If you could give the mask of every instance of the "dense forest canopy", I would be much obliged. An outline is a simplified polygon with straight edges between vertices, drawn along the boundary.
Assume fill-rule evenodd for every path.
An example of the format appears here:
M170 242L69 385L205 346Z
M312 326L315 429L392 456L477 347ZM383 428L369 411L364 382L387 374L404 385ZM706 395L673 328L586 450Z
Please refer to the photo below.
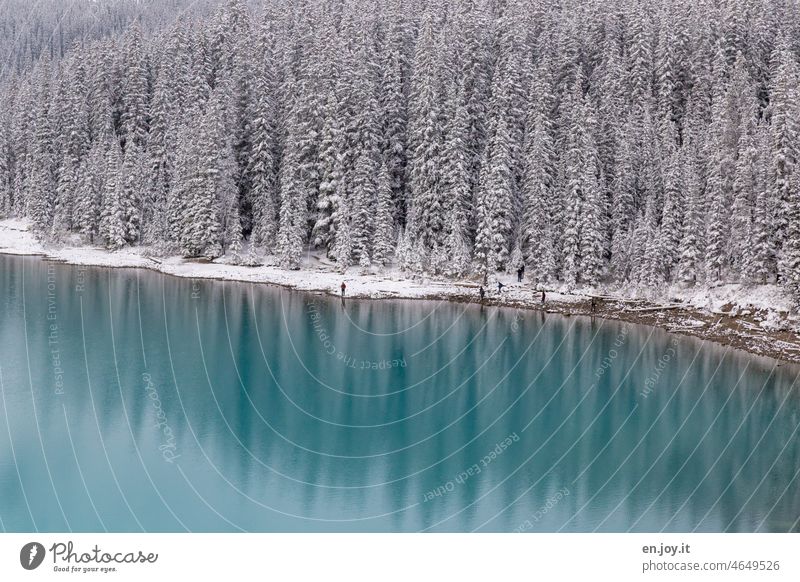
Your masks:
M120 33L136 19L145 30L157 28L167 21L173 21L178 14L200 13L215 0L4 0L0 6L0 77L28 70L39 57L45 54L52 59L58 59L65 55L73 45Z
M284 267L296 268L307 245L323 250L343 267L396 264L409 270L450 275L488 274L526 264L534 281L579 284L630 282L654 288L673 282L779 282L800 298L800 177L796 171L800 134L798 101L800 17L796 0L371 0L272 0L250 3L234 0L188 12L176 1L139 18L131 9L109 18L96 39L80 24L89 17L73 14L76 25L59 45L44 40L54 25L48 18L28 29L23 46L11 37L24 19L6 3L0 19L2 43L15 71L0 78L0 215L26 217L41 238L57 242L76 235L113 249L145 244L156 252L215 257L227 252L253 262L273 254ZM95 2L78 6L89 15Z

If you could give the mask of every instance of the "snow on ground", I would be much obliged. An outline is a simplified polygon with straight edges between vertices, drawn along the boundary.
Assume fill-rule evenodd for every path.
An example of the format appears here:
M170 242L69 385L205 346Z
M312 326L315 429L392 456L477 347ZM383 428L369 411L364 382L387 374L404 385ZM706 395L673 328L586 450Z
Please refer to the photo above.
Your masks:
M304 290L339 294L342 281L347 285L347 296L377 298L385 297L414 298L473 295L477 297L477 284L464 281L459 283L429 278L411 278L396 270L361 274L360 268L354 267L344 274L337 271L334 264L318 254L310 254L305 258L303 270L287 270L274 266L249 267L231 264L224 259L211 262L187 260L180 257L147 257L148 249L143 247L114 251L88 246L68 246L57 248L40 244L29 231L24 220L0 220L0 253L42 255L52 259L78 265L112 267L137 267L148 268L176 276L191 278L210 278L274 284ZM521 299L532 291L506 288L503 296Z
M191 278L209 278L273 284L296 289L339 295L342 281L347 285L347 297L376 298L429 298L478 299L478 279L454 281L440 278L410 275L393 268L365 273L360 267L353 267L343 274L337 270L336 265L320 253L309 252L304 259L302 270L287 270L271 264L268 257L266 265L254 267L231 264L229 256L211 262L196 261L175 257L149 257L150 248L140 247L111 252L101 247L81 246L77 237L58 248L39 243L28 229L25 220L9 219L0 221L0 253L41 255L68 263L90 266L147 268L176 276ZM798 318L789 315L791 306L788 296L777 285L755 285L725 284L706 287L698 286L674 285L659 292L634 286L572 289L563 284L547 290L547 305L587 303L592 294L608 299L622 301L646 298L650 305L673 306L677 304L702 313L723 314L734 317L741 315L752 319L764 330L795 330L798 326ZM490 279L486 288L487 298L493 302L516 306L540 306L541 291L528 282L518 283L516 274L501 274ZM689 319L672 323L683 329L700 327L703 321ZM498 279L505 285L499 293L497 286Z
M728 284L722 284L708 287L703 286L682 288L678 286L671 287L668 291L668 297L677 299L699 309L704 309L713 313L730 313L734 310L773 310L787 313L791 311L791 301L787 293L775 284L760 285Z
M17 219L8 219L0 221L0 252L8 254L16 254L20 255L33 254L43 254L44 251L42 246L28 230L27 222Z
M25 220L11 219L0 221L0 253L42 255L52 259L74 264L89 266L147 268L176 276L191 278L208 278L274 284L297 289L339 295L342 281L347 285L347 297L374 298L478 297L478 281L454 281L429 277L415 277L395 269L363 273L361 268L353 267L343 274L323 254L310 252L304 258L302 270L287 270L270 264L254 267L231 264L227 256L211 262L189 260L178 257L148 257L149 248L141 247L112 251L99 247L77 246L77 239L68 242L66 246L58 248L40 244L28 229ZM501 275L501 281L506 285L498 296L496 279L491 280L486 289L487 297L513 304L540 300L540 292L528 284L517 284L515 275ZM548 292L548 300L566 303L583 300L574 294Z

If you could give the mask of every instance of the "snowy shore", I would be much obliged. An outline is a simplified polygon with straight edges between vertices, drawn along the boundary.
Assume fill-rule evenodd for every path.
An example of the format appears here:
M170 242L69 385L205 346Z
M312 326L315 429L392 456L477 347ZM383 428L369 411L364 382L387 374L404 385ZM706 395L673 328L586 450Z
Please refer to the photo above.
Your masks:
M718 285L710 288L673 286L662 290L654 297L634 287L568 289L564 286L548 287L546 302L541 303L541 290L527 281L517 284L515 275L502 275L503 291L498 293L495 279L488 287L484 304L544 310L565 315L590 315L661 327L672 332L698 337L760 355L800 364L800 318L791 314L791 302L783 290L774 285L747 286L736 284ZM99 247L79 246L50 247L37 241L23 220L9 219L0 221L0 253L18 255L39 255L55 261L78 265L123 268L145 268L179 277L228 280L276 285L304 291L338 295L341 283L346 282L348 298L443 299L478 302L478 282L474 280L450 280L431 277L413 277L397 270L365 273L355 266L343 274L321 255L308 253L300 270L287 270L274 266L253 267L230 264L223 259L212 262L199 262L176 257L149 257L147 248L134 248L112 252Z

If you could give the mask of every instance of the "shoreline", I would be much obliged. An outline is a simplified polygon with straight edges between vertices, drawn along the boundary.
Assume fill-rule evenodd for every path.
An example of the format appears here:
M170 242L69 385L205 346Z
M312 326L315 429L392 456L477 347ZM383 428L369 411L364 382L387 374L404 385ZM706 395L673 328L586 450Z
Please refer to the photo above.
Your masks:
M546 289L547 299L543 305L540 299L541 290L528 283L518 284L515 276L499 275L505 286L500 296L493 285L489 285L486 300L478 299L478 283L467 280L460 281L420 277L410 278L397 271L362 274L354 267L344 274L326 267L319 257L308 256L309 268L293 271L271 266L248 267L219 262L201 262L172 257L154 259L140 253L147 248L113 251L85 246L49 249L35 240L22 221L0 221L0 255L37 256L47 260L70 265L113 268L140 268L176 277L265 284L312 293L339 296L339 285L343 280L347 285L346 297L353 299L396 299L441 300L538 311L566 316L587 316L657 327L678 335L694 337L755 355L800 365L800 335L794 331L796 319L780 308L770 310L771 298L744 304L733 302L705 309L689 302L659 301L589 289L582 292L565 292L563 288ZM596 304L592 311L591 299L594 295Z

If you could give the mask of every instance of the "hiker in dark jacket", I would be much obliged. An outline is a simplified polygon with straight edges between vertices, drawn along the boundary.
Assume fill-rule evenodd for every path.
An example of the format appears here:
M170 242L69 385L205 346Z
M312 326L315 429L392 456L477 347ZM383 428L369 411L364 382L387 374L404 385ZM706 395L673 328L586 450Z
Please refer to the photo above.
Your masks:
M345 282L343 281L341 284L341 296L343 297L345 296L346 286Z
M524 266L520 266L518 269L517 273L518 277L518 282L522 282L523 281L524 271Z
M541 300L542 303L545 303L546 298L545 291L546 290L542 289Z

